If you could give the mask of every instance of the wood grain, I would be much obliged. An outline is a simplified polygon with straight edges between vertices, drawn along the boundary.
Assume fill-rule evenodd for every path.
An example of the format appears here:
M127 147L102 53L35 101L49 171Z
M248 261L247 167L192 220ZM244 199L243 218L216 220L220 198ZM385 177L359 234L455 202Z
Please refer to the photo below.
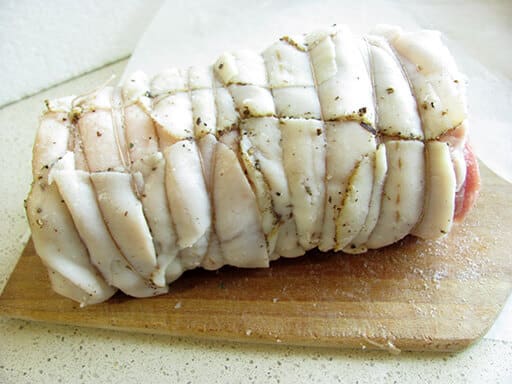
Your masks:
M32 242L27 245L0 299L0 315L32 320L121 330L236 341L358 348L383 348L393 352L401 350L427 350L450 351L462 349L482 336L491 325L512 289L512 260L509 249L512 236L512 186L485 169L481 169L484 185L477 205L465 222L455 227L448 237L440 241L424 241L408 238L396 245L362 255L330 254L312 252L302 258L277 260L269 269L238 269L226 267L216 272L190 271L172 285L168 295L145 299L134 299L118 294L108 302L83 308L51 291L46 271L35 252Z

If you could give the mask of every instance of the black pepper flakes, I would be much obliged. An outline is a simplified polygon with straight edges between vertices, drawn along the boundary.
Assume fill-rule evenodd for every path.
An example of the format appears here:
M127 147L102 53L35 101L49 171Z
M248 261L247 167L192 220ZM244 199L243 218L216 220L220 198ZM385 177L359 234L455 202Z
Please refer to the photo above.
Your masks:
M394 89L391 87L390 87L386 89L387 94L392 94L394 93Z

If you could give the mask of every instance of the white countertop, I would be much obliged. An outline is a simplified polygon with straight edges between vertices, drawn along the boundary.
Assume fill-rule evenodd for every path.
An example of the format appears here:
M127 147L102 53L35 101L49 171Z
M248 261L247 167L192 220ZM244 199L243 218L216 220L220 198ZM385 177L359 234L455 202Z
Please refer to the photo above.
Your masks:
M0 78L3 84L0 93L0 107L76 76L127 57L131 54L140 36L163 0L123 0L122 7L117 0L89 0L85 2L64 0L36 1L3 0L0 5Z
M397 356L385 352L256 345L193 340L163 336L135 334L13 320L0 317L0 383L80 383L105 382L114 383L179 382L263 382L267 383L326 382L391 382L425 383L434 382L512 382L512 340L498 336L491 331L484 339L462 352L452 354L410 353L404 352ZM100 84L112 74L121 75L128 61L121 61L0 109L0 158L4 183L0 213L4 219L0 221L0 292L7 281L29 235L23 205L31 180L30 169L31 149L44 99L81 92ZM510 314L500 321L510 322ZM504 74L510 82L509 74Z

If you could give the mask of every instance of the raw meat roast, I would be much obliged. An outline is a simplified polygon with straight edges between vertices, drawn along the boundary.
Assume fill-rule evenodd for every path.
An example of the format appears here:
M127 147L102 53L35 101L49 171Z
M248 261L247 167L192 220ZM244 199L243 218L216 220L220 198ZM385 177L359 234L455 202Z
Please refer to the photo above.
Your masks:
M467 140L465 81L437 31L405 32L396 27L380 26L370 35L355 38L347 28L335 26L298 37L283 37L260 54L249 50L226 52L211 66L164 70L152 79L137 71L120 87L104 86L87 94L49 101L38 130L33 153L33 185L25 205L36 250L46 266L55 291L84 305L105 301L118 290L137 298L167 293L168 285L185 271L199 267L212 270L228 265L247 268L266 267L278 257L297 257L312 249L358 253L392 244L410 234L427 240L447 235L454 221L463 218L474 202L479 186L478 166Z

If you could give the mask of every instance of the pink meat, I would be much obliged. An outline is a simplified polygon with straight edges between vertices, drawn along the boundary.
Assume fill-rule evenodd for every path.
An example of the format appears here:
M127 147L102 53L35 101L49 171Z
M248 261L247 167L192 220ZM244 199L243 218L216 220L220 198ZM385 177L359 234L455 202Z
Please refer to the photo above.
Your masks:
M474 204L478 196L481 183L478 162L475 154L469 142L466 142L464 149L464 156L467 169L465 181L463 185L456 195L455 200L455 204L454 221L460 222L467 214Z

